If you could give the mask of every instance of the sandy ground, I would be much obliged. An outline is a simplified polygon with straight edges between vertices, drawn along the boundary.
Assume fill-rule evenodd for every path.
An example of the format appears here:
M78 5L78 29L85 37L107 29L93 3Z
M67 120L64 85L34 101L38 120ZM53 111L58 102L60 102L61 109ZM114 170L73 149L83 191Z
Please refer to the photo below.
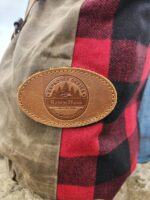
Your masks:
M138 165L137 169L133 175L128 179L114 199L115 200L146 200L150 199L150 163L149 163L142 165ZM4 160L0 157L0 200L42 200L41 198L35 195L30 193L27 189L25 189L18 185L10 179L7 173L5 164Z

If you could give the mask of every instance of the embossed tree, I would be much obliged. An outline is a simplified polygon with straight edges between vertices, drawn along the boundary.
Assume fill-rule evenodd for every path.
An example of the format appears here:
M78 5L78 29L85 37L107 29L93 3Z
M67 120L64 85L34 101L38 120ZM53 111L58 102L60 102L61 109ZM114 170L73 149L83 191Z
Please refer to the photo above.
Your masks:
M81 98L80 95L80 94L79 90L76 90L74 97L77 98Z
M53 90L51 97L51 98L55 98L57 94L56 90Z
M60 85L55 93L55 97L58 98L60 97L61 92L61 88Z
M62 89L63 94L64 93L69 92L69 86L67 82L66 81Z
M75 95L75 91L73 87L71 87L70 92L73 98Z

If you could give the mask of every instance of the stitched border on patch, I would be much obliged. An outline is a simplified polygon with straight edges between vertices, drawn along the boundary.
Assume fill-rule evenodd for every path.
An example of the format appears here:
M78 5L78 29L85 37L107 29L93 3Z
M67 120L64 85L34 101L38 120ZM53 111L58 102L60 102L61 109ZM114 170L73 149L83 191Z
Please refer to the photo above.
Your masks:
M43 124L52 126L55 125L60 128L68 127L72 127L72 125L75 127L83 126L89 124L96 122L102 119L112 112L115 107L117 103L117 93L115 88L111 81L103 76L92 71L79 68L59 67L57 68L50 68L50 69L39 72L32 75L23 83L20 86L18 90L18 98L19 106L30 118L34 118L35 121L43 123ZM76 71L80 71L80 73L85 74L86 74L91 77L97 78L98 79L102 82L105 83L111 92L112 96L111 100L111 104L108 109L97 116L91 118L86 120L84 120L81 122L74 122L66 123L60 122L60 123L52 121L52 122L45 120L30 112L25 108L23 103L22 102L22 94L25 88L31 81L40 78L38 77L42 77L45 75L58 72L65 72L67 71L71 72Z

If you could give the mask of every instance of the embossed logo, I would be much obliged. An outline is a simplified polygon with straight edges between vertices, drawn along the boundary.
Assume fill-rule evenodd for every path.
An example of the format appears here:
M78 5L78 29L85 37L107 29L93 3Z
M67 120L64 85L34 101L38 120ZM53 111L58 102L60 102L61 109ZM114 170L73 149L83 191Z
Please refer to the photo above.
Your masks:
M80 116L85 110L88 104L89 100L89 96L88 91L84 83L79 79L73 76L69 75L65 75L57 77L50 82L46 88L44 98L45 105L48 111L55 117L62 120L71 120L76 118Z

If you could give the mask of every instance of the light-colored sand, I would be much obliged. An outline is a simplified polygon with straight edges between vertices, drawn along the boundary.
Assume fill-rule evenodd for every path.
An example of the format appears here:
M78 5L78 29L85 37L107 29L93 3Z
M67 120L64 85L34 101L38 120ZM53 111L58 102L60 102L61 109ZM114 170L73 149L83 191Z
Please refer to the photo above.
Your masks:
M0 159L0 200L42 200L41 198L36 196L36 195L31 194L28 190L23 188L10 179L8 174L7 171L6 165L4 160L2 159Z
M142 165L138 165L136 172L131 176L123 186L120 191L117 195L114 200L146 200L150 199L150 163L149 163ZM42 200L41 198L37 196L32 194L26 189L25 189L18 185L10 179L7 173L5 163L3 159L0 159L0 200Z
M150 198L150 163L148 163L146 164L138 165L136 171L132 174L134 175L130 176L119 192L114 200L149 200Z

